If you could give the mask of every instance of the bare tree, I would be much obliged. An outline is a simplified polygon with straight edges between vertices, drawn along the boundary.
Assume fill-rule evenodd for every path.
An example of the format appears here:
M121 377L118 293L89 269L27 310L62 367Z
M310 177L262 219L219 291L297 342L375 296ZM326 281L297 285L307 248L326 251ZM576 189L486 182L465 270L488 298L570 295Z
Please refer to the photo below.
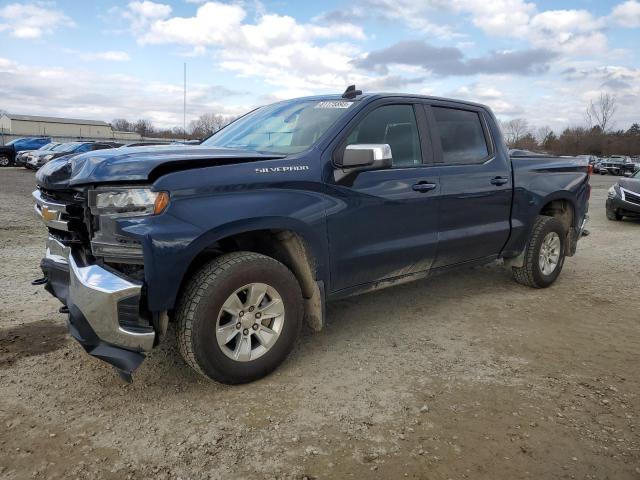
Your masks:
M111 124L113 129L113 130L118 131L129 132L133 131L133 127L135 127L129 121L123 118L118 118L113 120Z
M599 97L595 102L591 99L589 106L586 110L585 114L585 118L590 128L598 127L604 134L613 126L613 118L617 109L617 101L616 96L608 93L601 92Z
M146 137L151 135L154 133L155 129L153 125L150 120L145 119L141 119L136 121L132 129L143 137Z
M202 115L197 119L190 122L189 129L191 135L197 138L204 138L216 132L229 123L229 119L219 114L206 113Z
M548 126L541 126L536 129L535 132L534 136L536 140L539 144L544 144L552 133L553 133L552 129Z
M524 119L520 118L516 118L503 123L502 126L503 132L505 136L505 140L508 146L512 147L518 143L521 138L530 133L528 122Z

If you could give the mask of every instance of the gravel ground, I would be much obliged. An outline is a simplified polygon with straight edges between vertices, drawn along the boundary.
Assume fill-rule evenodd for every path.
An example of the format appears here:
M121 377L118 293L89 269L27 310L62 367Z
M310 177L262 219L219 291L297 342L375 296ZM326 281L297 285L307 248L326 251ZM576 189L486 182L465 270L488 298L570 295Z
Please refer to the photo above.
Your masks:
M249 385L230 387L205 381L187 367L177 353L173 332L136 372L134 384L123 384L109 366L87 355L67 334L58 302L29 281L38 277L45 231L32 214L33 172L7 167L0 174L0 479L43 478L185 478L329 478L514 479L519 478L640 479L640 298L640 221L607 222L603 204L613 177L593 177L590 236L581 240L577 255L567 261L559 281L547 290L534 290L513 283L508 272L497 265L474 268L341 301L328 306L328 326L321 334L304 333L295 351L274 375Z

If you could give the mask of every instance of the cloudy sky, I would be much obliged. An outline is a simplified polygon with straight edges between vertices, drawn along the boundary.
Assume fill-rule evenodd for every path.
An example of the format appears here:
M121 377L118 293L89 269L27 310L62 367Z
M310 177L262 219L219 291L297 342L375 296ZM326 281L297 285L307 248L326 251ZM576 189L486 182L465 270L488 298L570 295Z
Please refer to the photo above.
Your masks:
M15 113L79 117L109 121L116 117L147 118L160 127L182 125L182 94L183 62L188 66L188 120L206 112L234 115L277 99L313 94L342 92L352 82L366 91L398 91L470 99L488 104L503 119L523 117L536 126L548 125L555 129L583 123L585 106L603 90L616 94L619 106L615 127L626 128L633 122L640 122L640 2L636 0L608 1L567 0L530 2L523 0L458 0L244 1L217 2L192 0L154 1L65 0L25 2L0 0L0 109Z

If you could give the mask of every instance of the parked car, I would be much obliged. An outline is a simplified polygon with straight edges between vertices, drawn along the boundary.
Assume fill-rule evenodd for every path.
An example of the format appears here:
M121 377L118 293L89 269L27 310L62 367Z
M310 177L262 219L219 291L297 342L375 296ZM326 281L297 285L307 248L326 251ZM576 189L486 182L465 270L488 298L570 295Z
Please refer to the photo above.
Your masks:
M593 172L596 173L601 173L600 170L601 165L604 160L600 158L598 158L596 162L593 165Z
M599 169L599 173L603 175L608 173L614 175L624 175L625 172L633 172L635 168L629 157L625 156L618 155L614 155L607 158L602 161Z
M577 155L577 158L580 158L588 162L589 165L595 165L598 159L599 158L594 155L590 155L584 154L586 155Z
M120 147L118 148L124 148L135 147L146 146L167 145L170 143L168 142L154 142L151 141L147 142L134 142L118 146Z
M609 220L620 221L626 216L636 218L640 217L640 169L629 178L621 178L609 189L606 204L606 215Z
M49 151L38 151L29 154L25 167L37 170L52 159L73 154L74 155L96 150L109 149L119 145L108 142L102 142L87 141L83 142L73 142L65 143Z
M35 150L51 142L51 138L47 137L26 137L15 139L9 142L4 146L0 146L0 167L6 167L14 164L16 156L19 153L26 150Z
M41 283L68 308L70 332L90 354L111 363L127 378L166 334L169 320L175 321L180 353L197 372L223 383L240 383L258 379L276 368L293 348L304 319L317 331L324 325L325 302L420 278L450 269L503 259L518 283L537 288L550 287L560 274L566 257L574 255L586 222L590 188L588 163L572 157L510 157L494 116L488 107L468 102L413 95L363 94L351 86L345 94L294 99L259 108L235 121L197 146L177 149L171 146L87 153L68 160L52 160L37 173L36 207L49 231Z
M633 167L633 170L630 169L623 175L628 176L632 176L637 172L640 170L640 158L636 157L632 157L631 159L631 163Z
M27 158L28 160L28 155L34 152L39 151L49 151L61 144L57 142L50 142L39 148L40 149L26 150L22 151L16 154L14 162L14 166L26 166Z

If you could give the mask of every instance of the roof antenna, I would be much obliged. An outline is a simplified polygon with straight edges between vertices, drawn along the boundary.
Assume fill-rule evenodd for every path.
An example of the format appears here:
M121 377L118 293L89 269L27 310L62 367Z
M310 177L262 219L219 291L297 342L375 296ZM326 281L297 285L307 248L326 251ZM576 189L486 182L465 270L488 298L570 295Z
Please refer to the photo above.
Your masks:
M352 99L359 95L363 95L361 90L356 90L356 86L354 85L350 85L350 87L349 85L343 94L342 93L342 98L347 99Z

